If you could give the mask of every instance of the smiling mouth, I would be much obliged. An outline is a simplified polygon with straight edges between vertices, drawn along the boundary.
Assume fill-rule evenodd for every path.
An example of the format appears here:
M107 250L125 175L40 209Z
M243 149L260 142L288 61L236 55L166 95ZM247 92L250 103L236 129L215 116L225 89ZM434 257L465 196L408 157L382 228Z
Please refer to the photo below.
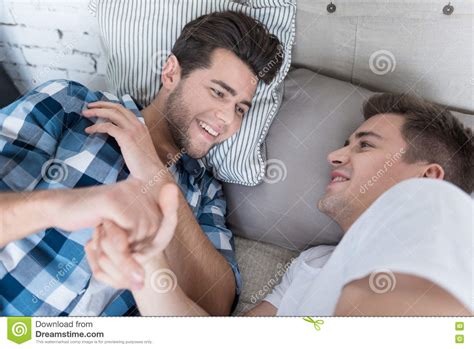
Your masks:
M206 123L202 121L199 121L199 126L204 130L210 135L215 138L219 136L219 133L215 130L209 125Z
M344 182L349 181L349 179L341 176L337 176L332 178L331 183Z

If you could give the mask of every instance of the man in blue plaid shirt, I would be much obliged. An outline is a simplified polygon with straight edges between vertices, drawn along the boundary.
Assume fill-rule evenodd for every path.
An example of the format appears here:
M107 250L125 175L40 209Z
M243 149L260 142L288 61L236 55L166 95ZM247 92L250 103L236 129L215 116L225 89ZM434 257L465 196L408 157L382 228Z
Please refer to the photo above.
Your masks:
M172 282L178 282L192 300L212 314L228 315L242 284L234 256L232 234L225 226L225 202L220 185L205 168L200 159L215 145L230 137L238 131L256 90L255 75L269 83L281 64L275 64L264 75L258 74L268 62L279 54L277 40L265 30L255 30L251 36L247 35L258 23L243 14L225 12L208 15L204 26L201 18L191 22L184 29L162 71L162 88L150 105L141 110L129 95L119 98L103 92L95 92L78 83L62 80L46 82L0 112L0 315L56 316L63 315L131 315L137 313L134 295L147 282L156 282L156 287L162 287L161 273ZM97 254L98 263L88 264L84 246L101 245L100 235L106 233L113 224L128 232L128 241L117 241L108 253L127 251L131 255L118 271ZM159 233L166 199L173 201L176 183L181 190L177 197L178 224L170 245ZM161 245L167 245L165 252L172 270L155 270L150 276L145 265L155 256ZM121 284L110 274L120 278L124 273L133 284L132 292L108 286ZM243 23L241 29L234 26L239 20ZM87 254L95 254L93 246Z

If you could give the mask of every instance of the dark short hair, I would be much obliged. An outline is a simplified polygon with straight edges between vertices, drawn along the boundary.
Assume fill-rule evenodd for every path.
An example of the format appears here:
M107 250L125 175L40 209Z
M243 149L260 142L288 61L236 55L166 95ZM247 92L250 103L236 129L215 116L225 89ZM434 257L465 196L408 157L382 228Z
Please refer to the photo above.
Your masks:
M211 61L211 55L215 49L220 48L231 51L244 62L245 62L256 76L258 80L262 80L267 84L271 82L277 73L281 66L284 55L282 47L277 37L269 32L267 28L259 21L241 12L226 11L224 12L216 12L204 15L186 24L174 45L172 52L179 61L182 71L182 78L186 78L193 70L209 68Z
M366 120L375 115L391 113L402 116L406 119L401 130L402 135L407 144L407 149L403 160L410 163L422 161L439 164L444 170L446 180L456 185L471 195L474 189L474 146L472 130L464 125L446 108L411 95L383 93L375 95L367 100L363 108L363 113Z

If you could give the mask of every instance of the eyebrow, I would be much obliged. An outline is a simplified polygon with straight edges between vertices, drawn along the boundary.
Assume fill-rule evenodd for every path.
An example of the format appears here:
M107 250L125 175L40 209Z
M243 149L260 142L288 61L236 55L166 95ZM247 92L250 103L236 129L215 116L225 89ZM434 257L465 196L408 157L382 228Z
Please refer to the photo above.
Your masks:
M360 131L355 134L355 138L358 139L365 137L373 137L381 140L385 139L382 136L372 131ZM350 144L350 143L349 139L347 139L344 144L346 145Z
M213 79L210 81L220 86L228 92L233 96L236 96L237 94L236 90L229 86L228 84L221 80L217 80ZM241 103L248 106L249 110L251 108L252 104L251 102L247 100L242 100Z
M357 133L356 133L355 137L357 138L355 139L359 139L363 137L373 137L383 140L381 139L385 139L382 136L372 131L362 131Z

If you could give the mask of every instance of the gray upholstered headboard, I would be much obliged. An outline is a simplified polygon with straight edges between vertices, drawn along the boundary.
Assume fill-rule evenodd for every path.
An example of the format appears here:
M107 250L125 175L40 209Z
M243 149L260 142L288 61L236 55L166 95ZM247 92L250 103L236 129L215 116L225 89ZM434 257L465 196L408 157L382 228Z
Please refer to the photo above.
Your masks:
M448 0L373 0L369 1L341 0L333 0L332 4L336 6L333 13L329 7L331 0L297 0L297 35L293 55L293 65L308 68L326 75L361 85L370 89L391 92L411 92L427 99L467 113L474 114L474 2L470 0L450 0L452 7L444 8L448 4Z

